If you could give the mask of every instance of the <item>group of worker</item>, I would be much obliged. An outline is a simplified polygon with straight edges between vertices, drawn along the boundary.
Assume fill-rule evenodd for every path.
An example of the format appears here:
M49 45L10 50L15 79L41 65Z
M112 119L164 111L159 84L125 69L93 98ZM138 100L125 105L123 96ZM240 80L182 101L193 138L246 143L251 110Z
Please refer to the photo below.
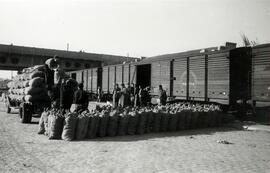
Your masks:
M143 88L139 85L134 85L134 83L132 83L130 87L129 83L127 87L125 87L125 84L121 84L121 88L116 82L112 95L113 93L113 107L125 107L130 106L135 107L142 106L146 106L150 105L151 101L150 91L150 87L147 87ZM161 85L159 87L159 96L160 104L164 105L166 102L167 96L165 90L164 91Z
M88 97L89 97L87 92L83 90L83 83L76 84L78 83L75 80L66 78L64 71L61 69L59 59L56 55L54 58L52 58L48 59L45 63L45 79L46 87L48 91L48 94L51 100L51 106L57 108L61 108L65 110L70 110L71 107L74 106L73 110L85 110L88 108L88 104L89 102Z
M48 92L52 102L52 107L59 107L65 109L69 109L75 106L74 110L85 110L88 108L89 100L89 96L87 92L83 90L83 83L76 85L69 84L68 81L63 80L64 73L61 69L57 57L55 57L46 61L45 65L46 67L45 73ZM114 87L113 94L113 108L120 107L125 107L129 106L134 107L143 106L147 106L151 104L150 87L141 88L143 86L131 84L127 84L127 88L124 83L120 85L116 83ZM160 105L166 104L167 97L166 92L162 87L162 85L159 85L159 92L158 97L159 95L158 101ZM97 92L98 97L98 101L101 101L102 96L102 92L100 87L98 87Z

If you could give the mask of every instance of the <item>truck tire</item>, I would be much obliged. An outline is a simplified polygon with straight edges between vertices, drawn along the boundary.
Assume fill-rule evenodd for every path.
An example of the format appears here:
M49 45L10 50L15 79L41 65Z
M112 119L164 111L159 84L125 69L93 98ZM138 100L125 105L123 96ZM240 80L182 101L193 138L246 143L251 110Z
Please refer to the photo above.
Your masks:
M31 123L32 115L31 105L24 103L21 105L20 112L21 122L24 123Z
M11 111L11 109L8 105L6 108L6 113L10 113Z

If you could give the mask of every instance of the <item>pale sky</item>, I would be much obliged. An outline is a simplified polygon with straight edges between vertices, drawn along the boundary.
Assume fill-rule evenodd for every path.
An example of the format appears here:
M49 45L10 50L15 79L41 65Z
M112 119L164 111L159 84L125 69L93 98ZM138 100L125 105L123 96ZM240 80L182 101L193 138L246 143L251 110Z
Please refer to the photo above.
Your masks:
M58 49L66 49L67 43L69 43L70 50L78 51L83 50L86 52L107 54L137 56L151 56L222 45L227 41L236 42L240 47L241 43L240 33L244 33L248 36L250 40L256 40L260 43L266 43L270 42L270 0L166 0L98 0L43 0L0 0L0 43L27 46ZM9 77L11 73L3 75L0 71L0 77Z

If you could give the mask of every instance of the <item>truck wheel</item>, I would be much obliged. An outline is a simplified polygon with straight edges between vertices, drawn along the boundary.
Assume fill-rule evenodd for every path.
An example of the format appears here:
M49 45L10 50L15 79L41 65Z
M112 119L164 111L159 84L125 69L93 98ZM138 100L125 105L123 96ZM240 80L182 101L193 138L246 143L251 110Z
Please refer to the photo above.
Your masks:
M32 113L30 107L31 106L27 104L23 104L21 108L20 109L21 122L24 123L30 123L32 118Z
M8 105L6 108L6 113L10 113L11 111L11 109Z

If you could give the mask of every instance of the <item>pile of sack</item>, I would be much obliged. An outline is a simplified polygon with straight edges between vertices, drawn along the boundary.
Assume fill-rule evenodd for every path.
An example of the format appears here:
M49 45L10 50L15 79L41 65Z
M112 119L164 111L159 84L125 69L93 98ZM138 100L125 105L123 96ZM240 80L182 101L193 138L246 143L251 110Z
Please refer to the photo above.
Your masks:
M110 106L104 106L92 111L85 111L81 113L72 112L61 113L61 111L55 109L44 111L41 117L39 125L39 134L45 134L49 136L49 139L61 139L69 141L74 140L91 139L97 137L130 135L154 132L162 132L211 127L219 126L222 122L223 117L223 113L218 105L208 104L175 103L162 106L136 108L120 108L114 109Z
M44 65L38 65L36 66L24 69L22 74L16 75L12 81L8 83L9 91L9 96L11 100L15 100L19 102L25 101L26 102L38 102L36 103L42 102L46 102L50 99L49 98L47 94L45 83L45 75L44 71L45 69Z

